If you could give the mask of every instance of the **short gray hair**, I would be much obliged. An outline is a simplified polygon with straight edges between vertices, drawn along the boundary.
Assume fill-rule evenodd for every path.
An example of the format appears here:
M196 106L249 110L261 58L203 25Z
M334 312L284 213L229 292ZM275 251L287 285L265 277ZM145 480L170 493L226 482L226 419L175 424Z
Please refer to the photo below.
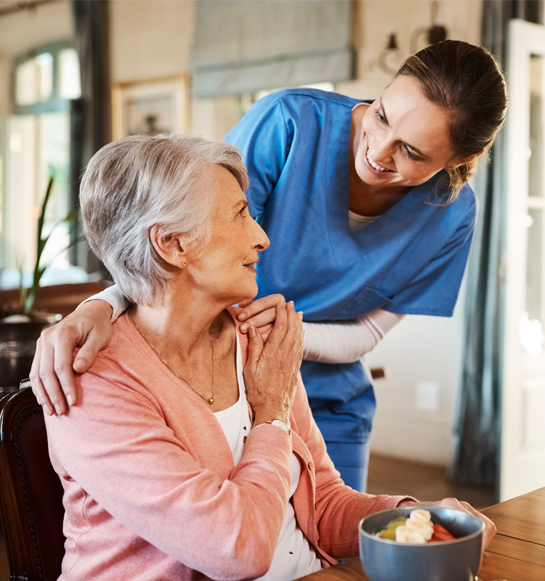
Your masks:
M127 137L104 146L90 160L82 180L80 192L81 214L85 236L94 252L103 262L126 297L135 303L149 304L153 297L162 296L172 275L155 250L150 239L150 228L158 224L161 237L176 233L185 233L186 245L204 247L210 239L209 220L213 198L212 192L201 186L200 175L212 165L219 165L227 169L237 180L243 192L248 187L248 178L239 150L230 144L210 141L198 136L186 134L163 134L152 137L140 135Z

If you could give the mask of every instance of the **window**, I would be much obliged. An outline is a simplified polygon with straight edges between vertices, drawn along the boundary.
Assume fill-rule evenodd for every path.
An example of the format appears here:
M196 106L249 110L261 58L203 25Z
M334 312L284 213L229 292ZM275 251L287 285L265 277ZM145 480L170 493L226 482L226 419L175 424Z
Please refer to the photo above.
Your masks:
M43 46L15 59L14 74L14 113L19 114L38 114L42 112L63 111L69 111L69 100L77 98L81 95L78 55L75 49L70 41L62 41Z
M15 271L2 277L2 286L11 286L16 280L16 270L20 265L26 270L33 266L36 249L36 224L48 179L52 175L55 180L55 186L45 217L45 233L53 232L44 253L44 262L54 261L52 271L68 269L69 252L65 250L70 240L69 224L61 221L69 212L71 205L68 177L70 166L70 100L77 98L81 95L78 56L71 42L64 41L45 45L14 60L13 76L13 115L2 121L4 140L0 139L0 155L3 159L1 213L2 232L1 258L4 266Z

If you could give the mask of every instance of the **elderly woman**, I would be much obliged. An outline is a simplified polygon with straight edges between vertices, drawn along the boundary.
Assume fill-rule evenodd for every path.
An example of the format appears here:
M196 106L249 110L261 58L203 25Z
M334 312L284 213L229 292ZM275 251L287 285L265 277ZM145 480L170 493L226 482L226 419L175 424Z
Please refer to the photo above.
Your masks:
M270 241L250 215L244 194L248 177L235 147L186 135L150 137L132 136L106 146L93 157L82 181L81 204L85 232L91 246L134 306L114 323L112 340L88 371L78 378L79 402L66 415L46 417L51 459L64 487L66 549L61 579L139 579L154 580L202 578L291 580L335 563L335 559L358 554L357 520L368 513L405 504L418 504L412 497L374 496L357 492L344 485L327 454L325 445L312 417L299 373L302 354L302 322L292 303L277 303L275 324L265 343L252 326L247 335L238 333L234 304L256 295L255 265ZM472 508L449 498L441 504L475 512ZM494 525L480 514L486 525L486 542L494 535Z

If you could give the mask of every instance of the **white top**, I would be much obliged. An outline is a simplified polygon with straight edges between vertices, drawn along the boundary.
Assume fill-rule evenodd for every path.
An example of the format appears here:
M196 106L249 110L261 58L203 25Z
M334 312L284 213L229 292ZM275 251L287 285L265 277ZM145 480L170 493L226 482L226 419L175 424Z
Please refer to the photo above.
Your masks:
M320 561L296 522L294 510L292 505L289 501L270 569L260 580L267 581L289 581L322 569L322 565ZM244 446L244 439L252 427L249 414L243 372L241 352L238 335L237 334L236 351L236 366L239 391L239 400L233 405L227 409L214 413L223 431L231 449L235 466L241 460ZM298 486L301 471L300 465L296 456L292 452L291 459L291 476L290 499Z
M348 211L349 221L349 233L352 234L361 230L379 218L381 216L365 216L354 212L350 210Z

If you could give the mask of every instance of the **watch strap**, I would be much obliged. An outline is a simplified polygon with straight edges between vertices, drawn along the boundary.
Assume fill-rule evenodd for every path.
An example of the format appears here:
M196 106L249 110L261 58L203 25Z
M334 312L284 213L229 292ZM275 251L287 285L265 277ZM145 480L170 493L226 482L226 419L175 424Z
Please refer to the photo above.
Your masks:
M278 427L284 431L290 436L291 432L290 426L281 420L277 419L274 420L270 420L265 423Z

